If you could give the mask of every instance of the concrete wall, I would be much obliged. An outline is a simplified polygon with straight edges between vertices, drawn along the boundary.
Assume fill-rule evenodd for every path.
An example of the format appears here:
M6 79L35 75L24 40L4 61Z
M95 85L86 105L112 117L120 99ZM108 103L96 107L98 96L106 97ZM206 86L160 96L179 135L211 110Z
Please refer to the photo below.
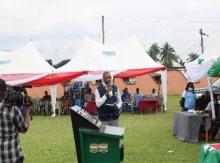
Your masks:
M42 98L44 95L44 91L48 91L48 94L50 94L50 88L49 86L46 86L42 87L35 87L27 89L28 93L31 97L38 98ZM57 89L57 96L58 98L63 96L64 92L64 87L60 84L58 84Z
M167 81L167 90L169 95L181 95L186 86L187 82L187 80L183 74L179 71L177 70L170 70L169 72L168 70L167 76L168 80Z
M159 86L153 79L150 75L142 75L144 76L140 76L136 78L136 84L134 85L126 85L123 80L124 79L117 79L115 80L115 84L121 89L119 90L123 90L126 86L127 87L130 93L134 94L136 92L136 88L139 88L142 94L146 95L150 95L153 88L156 88L154 89L159 90Z
M187 80L185 77L180 71L176 70L171 70L169 71L168 72L168 94L171 95L181 95L186 86L188 81ZM204 77L200 80L199 81L194 83L194 87L197 88L204 88L208 86L208 80L206 75L205 77Z

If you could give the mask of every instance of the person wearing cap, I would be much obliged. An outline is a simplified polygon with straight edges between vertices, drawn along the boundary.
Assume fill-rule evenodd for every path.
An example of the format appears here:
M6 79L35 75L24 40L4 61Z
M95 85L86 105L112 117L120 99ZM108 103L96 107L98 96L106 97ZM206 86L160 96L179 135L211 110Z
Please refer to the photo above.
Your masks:
M31 101L27 101L24 106L25 114L25 120L20 110L17 106L8 104L6 99L7 87L7 86L4 80L0 79L0 163L23 163L24 157L20 146L20 142L19 133L26 133L29 127L30 118L29 109L30 104L31 106Z
M95 94L95 100L97 108L98 113L98 117L101 122L102 120L102 124L107 125L114 126L118 126L119 112L120 107L121 109L122 103L120 93L118 88L114 85L112 85L111 80L112 79L111 74L107 71L103 73L103 83L96 89Z

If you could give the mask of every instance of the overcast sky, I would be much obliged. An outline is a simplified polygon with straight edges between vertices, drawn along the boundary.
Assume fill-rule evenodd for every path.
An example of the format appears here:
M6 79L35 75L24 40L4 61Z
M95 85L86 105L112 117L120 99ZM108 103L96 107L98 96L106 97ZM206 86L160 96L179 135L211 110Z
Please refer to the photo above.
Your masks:
M41 51L46 59L52 59L55 64L64 59L71 58L77 50L81 42L84 37L89 37L101 43L101 16L104 15L105 17L106 43L110 43L135 35L139 38L144 48L148 49L152 43L157 42L161 47L164 42L169 42L175 49L177 54L184 58L191 52L200 52L200 37L198 32L201 27L210 36L205 39L205 50L207 54L220 53L220 19L220 0L0 0L0 50L13 50L23 45L32 39L37 48Z

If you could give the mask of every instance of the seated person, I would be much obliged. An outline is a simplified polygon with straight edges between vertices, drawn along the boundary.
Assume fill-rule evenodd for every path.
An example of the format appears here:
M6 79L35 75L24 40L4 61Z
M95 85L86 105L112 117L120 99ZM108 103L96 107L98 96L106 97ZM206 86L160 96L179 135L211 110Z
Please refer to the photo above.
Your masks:
M45 101L51 101L51 97L48 93L47 91L43 92L46 94L44 95L42 100Z
M198 99L197 106L198 109L199 107L199 110L203 110L201 111L205 110L205 109L210 101L211 101L209 91L205 91L202 96Z
M51 97L48 93L47 91L44 92L45 94L42 99L42 107L41 107L46 115L47 114L48 114L52 112L51 108L52 110L51 101Z
M128 91L128 88L125 88L123 91L123 93L121 97L122 101L122 111L125 110L130 111L128 112L132 112L131 101L131 95Z
M158 92L157 94L155 87L154 89L153 87L152 92L150 96L153 98L159 97L158 96Z
M212 118L212 122L210 132L212 139L214 139L220 127L220 95L217 95L217 97L214 103L215 114L215 118ZM212 108L211 103L210 101L205 110L206 111L208 111L211 115L212 111Z
M61 98L62 104L62 109L64 114L69 114L69 110L72 105L72 101L70 97L69 96L68 92L64 92L64 96Z
M138 110L139 102L142 98L142 93L141 93L139 88L136 88L136 93L134 95L134 112L137 112Z
M89 88L86 93L85 96L85 100L84 107L86 108L88 102L95 102L95 96L92 92L92 90L93 89Z

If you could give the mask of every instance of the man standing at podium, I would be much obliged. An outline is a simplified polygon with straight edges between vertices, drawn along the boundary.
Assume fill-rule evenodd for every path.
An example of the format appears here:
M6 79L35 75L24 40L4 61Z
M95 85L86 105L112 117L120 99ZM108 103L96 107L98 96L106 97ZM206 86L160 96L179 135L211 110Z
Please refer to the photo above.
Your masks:
M103 82L96 90L95 95L95 99L97 107L98 115L99 120L102 121L102 124L112 126L118 126L119 110L122 104L121 97L119 90L116 85L112 85L112 80L111 74L107 71L103 73Z

